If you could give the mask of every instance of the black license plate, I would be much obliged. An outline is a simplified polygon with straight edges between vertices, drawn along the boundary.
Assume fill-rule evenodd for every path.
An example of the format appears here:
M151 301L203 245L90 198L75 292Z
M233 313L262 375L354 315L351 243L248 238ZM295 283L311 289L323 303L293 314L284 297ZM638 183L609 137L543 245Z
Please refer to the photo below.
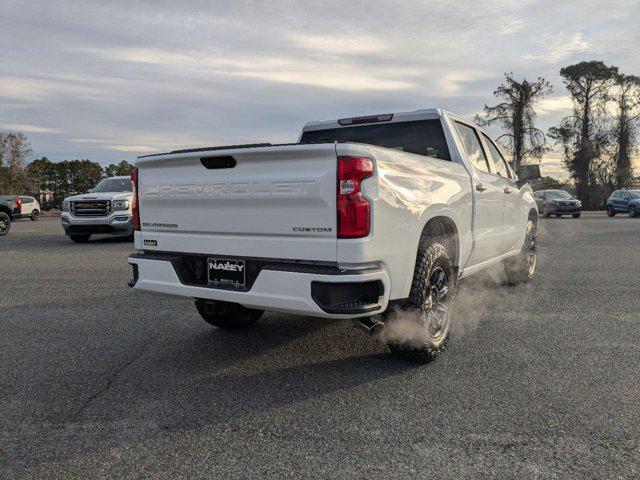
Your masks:
M208 258L208 267L209 283L215 285L227 285L237 287L244 287L246 283L246 266L244 260L224 258Z

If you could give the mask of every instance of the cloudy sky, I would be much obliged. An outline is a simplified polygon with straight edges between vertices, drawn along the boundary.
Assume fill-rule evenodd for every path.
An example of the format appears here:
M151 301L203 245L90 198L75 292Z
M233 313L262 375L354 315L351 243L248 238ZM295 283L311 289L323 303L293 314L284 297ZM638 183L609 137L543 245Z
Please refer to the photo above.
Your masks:
M54 160L88 158L104 164L124 159L132 161L137 155L174 148L264 141L279 142L296 141L301 125L310 120L409 110L438 106L470 118L487 103L505 71L531 79L542 76L553 82L556 91L539 106L539 126L545 130L569 112L571 105L558 73L560 67L583 60L599 59L628 73L640 74L640 1L616 1L465 1L334 1L144 1L134 0L113 2L0 0L0 129L24 131L32 142L35 156L45 155ZM546 157L543 170L549 174L563 175L556 154Z

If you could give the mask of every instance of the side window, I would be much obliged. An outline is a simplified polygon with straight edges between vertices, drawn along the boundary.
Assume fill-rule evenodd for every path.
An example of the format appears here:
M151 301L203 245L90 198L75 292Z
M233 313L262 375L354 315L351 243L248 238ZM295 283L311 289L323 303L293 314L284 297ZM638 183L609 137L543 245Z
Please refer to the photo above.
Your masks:
M620 198L622 198L624 200L628 200L629 198L629 194L625 191L620 191L619 194Z
M614 199L618 199L620 195L619 196L619 191L615 191L611 194L611 198Z
M484 139L487 145L488 149L489 156L493 166L493 171L498 174L506 178L511 178L511 176L505 160L491 139L485 134L483 134Z
M29 197L23 196L19 197L19 198L22 204L28 204L33 202L33 199Z
M475 129L459 122L455 122L458 132L463 143L469 159L475 167L484 172L490 173L489 165L486 157L481 145Z

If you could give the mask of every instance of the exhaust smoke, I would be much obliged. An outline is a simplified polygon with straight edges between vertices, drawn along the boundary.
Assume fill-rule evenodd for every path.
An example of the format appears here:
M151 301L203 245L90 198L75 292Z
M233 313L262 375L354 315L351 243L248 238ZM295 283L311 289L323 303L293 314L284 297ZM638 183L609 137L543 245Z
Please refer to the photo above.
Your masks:
M452 311L449 318L451 331L456 335L466 335L474 332L485 314L490 311L495 303L499 301L497 287L507 282L502 266L498 266L487 270L459 282ZM407 346L411 348L418 348L431 341L427 329L427 317L418 310L395 307L393 309L385 313L382 320L384 327L375 332L371 332L377 340L383 343L389 343Z

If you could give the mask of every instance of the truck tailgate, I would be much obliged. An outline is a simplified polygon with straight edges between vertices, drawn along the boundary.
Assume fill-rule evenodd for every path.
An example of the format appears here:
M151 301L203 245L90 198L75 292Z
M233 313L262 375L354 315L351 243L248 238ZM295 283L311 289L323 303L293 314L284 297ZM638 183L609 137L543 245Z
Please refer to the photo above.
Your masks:
M336 179L337 163L335 145L292 145L180 153L138 158L141 233L136 240L136 247L160 251L306 260L336 261Z

